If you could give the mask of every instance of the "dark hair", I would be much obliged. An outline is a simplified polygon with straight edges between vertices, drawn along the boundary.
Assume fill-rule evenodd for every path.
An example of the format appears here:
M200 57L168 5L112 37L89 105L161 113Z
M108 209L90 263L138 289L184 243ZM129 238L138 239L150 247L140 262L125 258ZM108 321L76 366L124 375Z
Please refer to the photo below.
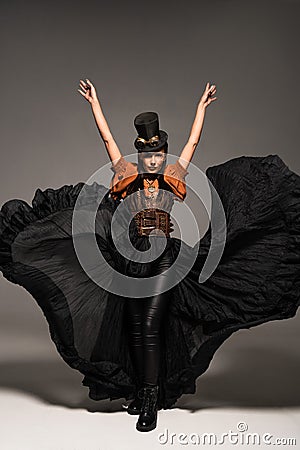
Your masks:
M158 178L159 188L165 190L172 192L171 187L165 182L163 173L166 166L166 158L164 161L161 168L159 173L143 173L144 171L143 166L142 159L138 153L138 174L136 178L128 185L127 190L127 195L131 194L139 189L144 189L144 177L151 178ZM168 151L168 143L166 142L164 146L165 151L166 155ZM159 151L163 149L157 150Z

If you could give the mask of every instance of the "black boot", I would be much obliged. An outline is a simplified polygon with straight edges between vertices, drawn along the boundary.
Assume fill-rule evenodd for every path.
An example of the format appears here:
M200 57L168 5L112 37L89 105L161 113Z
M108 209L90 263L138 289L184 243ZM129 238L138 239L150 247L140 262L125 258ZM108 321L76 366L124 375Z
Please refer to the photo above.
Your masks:
M124 409L126 409L126 412L131 415L139 415L141 412L142 403L143 399L143 393L142 386L139 386L139 387L136 391L134 399L131 402L128 406L123 405ZM157 405L157 410L161 410L162 408L158 398Z
M158 385L154 385L152 386L144 386L142 389L142 403L140 415L138 420L136 424L136 429L139 431L150 431L156 428L157 420L157 411L158 389Z
M128 414L133 415L135 415L140 414L143 400L143 396L142 385L139 385L136 391L134 400L129 404L126 410Z

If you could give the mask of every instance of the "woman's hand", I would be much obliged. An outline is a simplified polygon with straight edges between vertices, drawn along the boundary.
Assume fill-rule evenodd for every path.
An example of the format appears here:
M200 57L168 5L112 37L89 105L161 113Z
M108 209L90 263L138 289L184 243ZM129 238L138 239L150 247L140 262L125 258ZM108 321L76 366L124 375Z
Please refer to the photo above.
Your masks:
M91 83L87 78L85 83L83 80L80 80L80 86L82 90L78 89L78 92L91 104L98 101L96 90L92 83Z
M203 94L199 102L199 106L201 106L204 108L205 108L212 102L218 98L216 97L212 97L216 92L216 87L215 85L211 85L209 88L209 83L207 83Z

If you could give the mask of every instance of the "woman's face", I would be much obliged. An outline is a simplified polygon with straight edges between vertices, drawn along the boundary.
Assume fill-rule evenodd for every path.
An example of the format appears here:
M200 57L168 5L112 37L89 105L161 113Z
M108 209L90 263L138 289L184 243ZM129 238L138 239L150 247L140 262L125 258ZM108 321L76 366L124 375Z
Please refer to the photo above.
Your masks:
M154 173L158 173L165 159L166 155L164 149L165 148L163 148L158 151L152 151L154 152L149 151L145 152L142 153L143 169L144 167L145 172Z

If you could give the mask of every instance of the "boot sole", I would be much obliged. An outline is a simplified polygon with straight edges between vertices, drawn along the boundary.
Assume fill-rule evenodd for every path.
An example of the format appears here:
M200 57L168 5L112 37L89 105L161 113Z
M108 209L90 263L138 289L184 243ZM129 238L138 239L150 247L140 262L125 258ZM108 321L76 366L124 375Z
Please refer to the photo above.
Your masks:
M137 421L136 428L137 430L141 432L145 432L150 431L156 428L157 424L157 417L155 421L155 422L147 427L141 426Z
M134 411L127 409L127 413L131 415L139 415L141 412L141 410L132 410Z

